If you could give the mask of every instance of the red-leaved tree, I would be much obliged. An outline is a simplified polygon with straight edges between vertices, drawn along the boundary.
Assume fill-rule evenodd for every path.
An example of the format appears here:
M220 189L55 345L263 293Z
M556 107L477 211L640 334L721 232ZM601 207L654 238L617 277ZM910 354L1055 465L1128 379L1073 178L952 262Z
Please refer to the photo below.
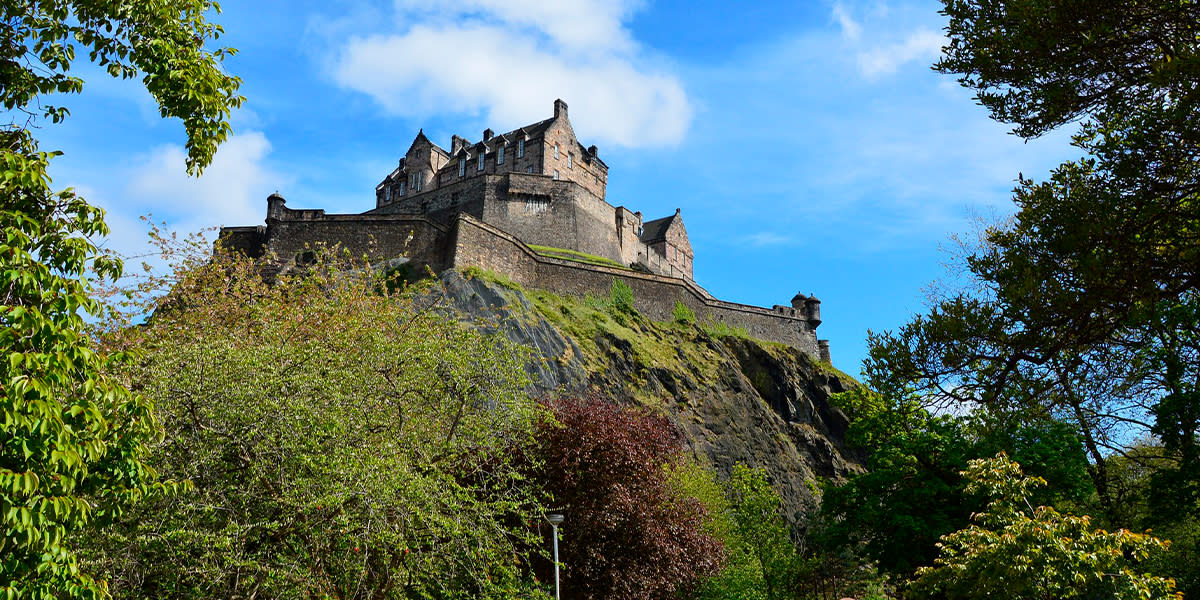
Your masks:
M549 404L554 420L545 420L539 425L536 450L543 462L538 477L552 497L553 505L566 513L560 544L563 597L576 600L647 600L676 598L679 591L687 590L702 577L716 573L725 558L722 544L703 532L704 508L696 499L685 497L671 484L667 469L683 458L683 444L679 431L666 419L638 409L622 407L598 398L562 399Z

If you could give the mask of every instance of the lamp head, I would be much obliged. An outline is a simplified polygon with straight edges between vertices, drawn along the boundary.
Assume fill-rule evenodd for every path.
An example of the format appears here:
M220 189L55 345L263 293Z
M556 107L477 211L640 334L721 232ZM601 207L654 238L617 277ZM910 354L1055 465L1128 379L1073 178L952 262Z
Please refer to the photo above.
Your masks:
M550 513L546 515L546 520L553 525L556 526L560 524L564 521L564 515L559 513Z

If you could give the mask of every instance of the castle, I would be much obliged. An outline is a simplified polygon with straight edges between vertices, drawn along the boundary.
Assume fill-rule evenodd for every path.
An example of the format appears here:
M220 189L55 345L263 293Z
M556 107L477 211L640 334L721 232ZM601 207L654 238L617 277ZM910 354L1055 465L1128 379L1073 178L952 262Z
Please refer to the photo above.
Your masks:
M477 143L452 135L449 151L437 146L420 131L396 168L375 187L376 208L359 214L327 214L322 210L292 210L278 193L267 198L266 226L221 228L221 244L257 257L273 256L278 269L286 269L310 256L313 245L339 245L375 260L397 260L419 268L440 269L475 266L501 273L523 285L573 294L606 294L614 277L624 280L635 293L635 308L653 319L669 320L677 302L689 307L702 320L715 320L746 329L754 337L789 344L816 358L829 361L828 342L815 338L820 319L820 301L797 293L789 306L777 305L769 309L717 300L693 281L693 253L680 212L646 222L641 214L606 201L607 165L599 158L597 146L584 147L574 135L565 101L555 100L551 118L500 135L487 128Z

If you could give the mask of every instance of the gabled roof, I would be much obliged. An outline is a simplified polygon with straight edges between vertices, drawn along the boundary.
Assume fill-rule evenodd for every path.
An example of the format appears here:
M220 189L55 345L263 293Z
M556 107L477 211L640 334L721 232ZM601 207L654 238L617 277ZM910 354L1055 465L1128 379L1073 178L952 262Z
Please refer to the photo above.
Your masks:
M677 219L682 220L678 209L675 214L667 217L654 220L643 223L643 230L640 238L642 242L647 244L666 240L666 233L671 226L674 225Z
M413 142L410 146L410 150L419 143L424 143L429 145L433 149L448 157L450 154L428 138L424 133L422 127Z

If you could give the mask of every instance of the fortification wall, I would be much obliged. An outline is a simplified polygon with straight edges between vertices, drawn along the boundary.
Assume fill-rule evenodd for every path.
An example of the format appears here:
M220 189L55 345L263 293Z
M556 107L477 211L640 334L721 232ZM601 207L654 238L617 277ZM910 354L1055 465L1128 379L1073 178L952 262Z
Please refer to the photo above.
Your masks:
M448 267L447 256L448 227L424 217L404 215L327 215L322 211L293 211L283 208L283 212L269 218L265 233L265 250L275 255L282 269L303 260L304 253L317 246L340 246L356 256L366 256L373 259L404 256L410 259L414 267L421 268L427 266L437 271Z
M613 207L576 184L546 176L515 173L489 180L490 194L485 205L482 219L530 244L572 249L620 261L622 256L619 248Z
M765 308L717 300L697 285L687 280L601 266L587 265L537 255L516 237L464 214L456 222L448 248L451 252L450 265L456 267L473 266L502 273L521 285L582 297L586 294L607 296L614 278L621 278L633 291L636 310L654 320L672 319L676 302L680 302L692 310L700 321L714 320L746 329L752 337L791 345L815 358L821 358L822 354L815 332L808 321Z

